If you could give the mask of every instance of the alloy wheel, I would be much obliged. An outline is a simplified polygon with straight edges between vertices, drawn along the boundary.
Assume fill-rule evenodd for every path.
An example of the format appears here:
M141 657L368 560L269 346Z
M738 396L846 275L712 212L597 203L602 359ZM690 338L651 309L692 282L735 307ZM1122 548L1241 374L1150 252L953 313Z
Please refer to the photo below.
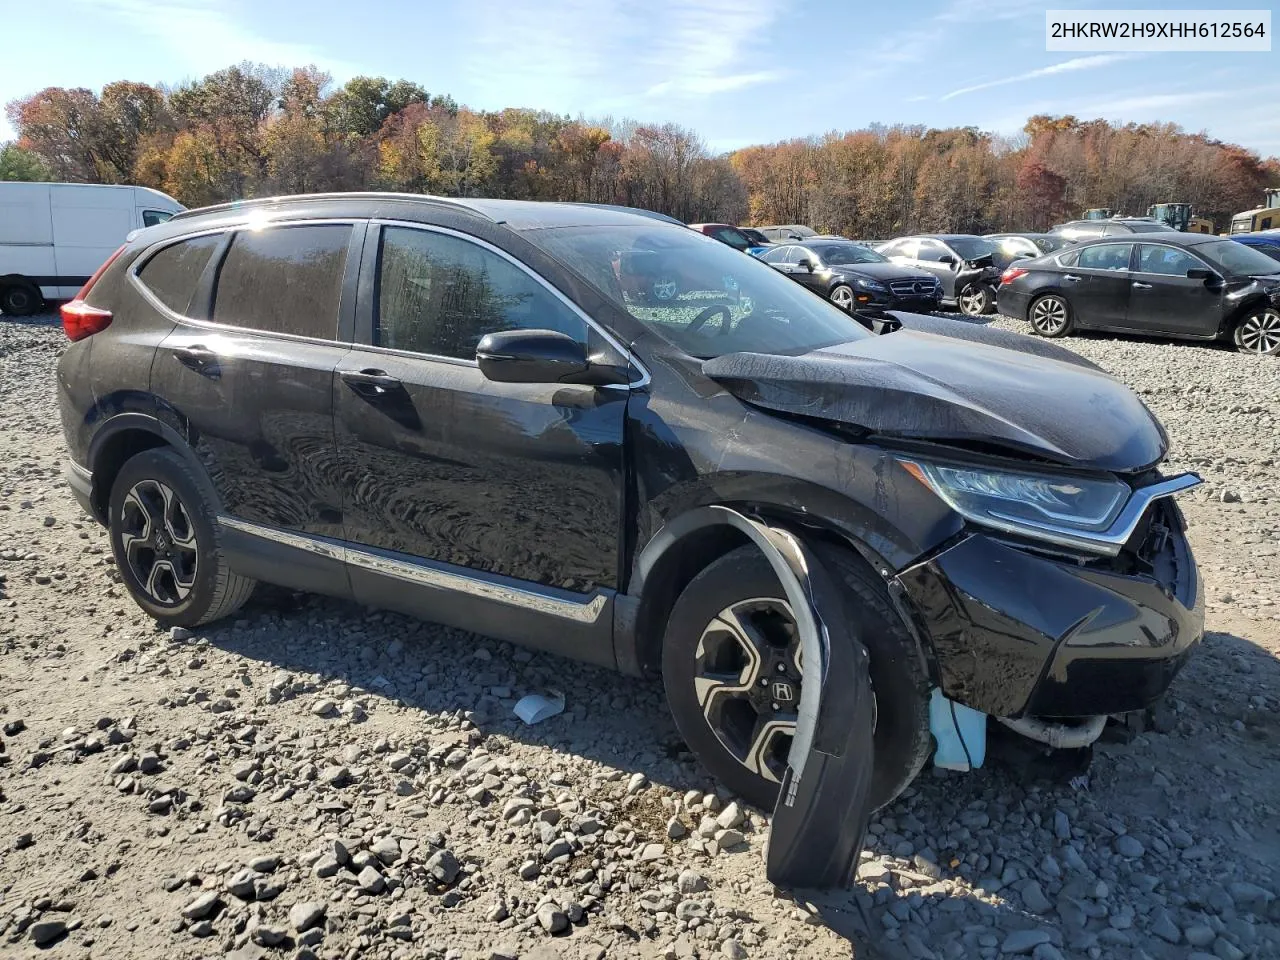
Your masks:
M1243 319L1238 326L1235 335L1235 342L1242 351L1262 355L1268 355L1280 352L1280 312L1269 309L1264 309L1250 315Z
M125 496L121 510L121 546L133 577L151 599L158 604L173 606L185 601L194 587L198 562L198 550L195 529L187 510L172 488L155 479L144 479L135 484Z
M1068 311L1066 303L1061 298L1054 296L1048 296L1036 301L1031 310L1030 319L1031 324L1038 333L1047 336L1053 336L1061 333L1066 328L1068 320Z
M848 286L840 285L833 290L830 296L831 301L837 306L847 311L852 311L854 299L852 290Z
M775 598L752 598L736 602L719 613L704 629L696 650L694 686L706 722L724 748L752 772L772 782L781 782L796 726L803 668L800 640L791 609L785 601Z
M986 289L976 284L970 284L963 289L959 298L959 305L962 313L969 316L979 316L985 311L988 302Z

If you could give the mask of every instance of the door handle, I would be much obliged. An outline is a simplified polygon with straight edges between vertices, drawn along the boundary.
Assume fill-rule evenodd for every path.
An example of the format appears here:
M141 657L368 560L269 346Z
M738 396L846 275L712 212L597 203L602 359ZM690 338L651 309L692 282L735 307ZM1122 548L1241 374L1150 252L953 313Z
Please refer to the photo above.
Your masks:
M1134 281L1132 285L1134 289L1151 289L1153 285L1138 281Z
M220 374L217 354L208 348L198 344L179 346L170 348L173 355L180 363L197 372L216 379Z
M1078 276L1070 274L1067 274L1063 276L1064 281L1075 282L1079 282L1082 278Z
M340 371L339 375L344 382L359 394L370 396L377 396L384 395L403 386L400 379L387 373L383 370L370 368L356 371L352 370Z

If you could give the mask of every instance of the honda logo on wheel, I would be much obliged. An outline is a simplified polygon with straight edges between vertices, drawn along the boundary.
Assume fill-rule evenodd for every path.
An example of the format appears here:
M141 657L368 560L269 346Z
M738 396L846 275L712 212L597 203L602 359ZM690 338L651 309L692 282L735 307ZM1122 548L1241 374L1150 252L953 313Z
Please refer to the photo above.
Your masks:
M774 683L772 689L773 699L779 702L792 702L794 699L794 694L792 686L788 683L779 681Z

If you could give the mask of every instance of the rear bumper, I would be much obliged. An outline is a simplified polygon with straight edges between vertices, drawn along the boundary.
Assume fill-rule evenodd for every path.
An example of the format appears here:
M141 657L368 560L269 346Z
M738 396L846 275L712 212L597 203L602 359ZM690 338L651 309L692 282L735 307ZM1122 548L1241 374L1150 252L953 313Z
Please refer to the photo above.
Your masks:
M1027 308L1030 298L1028 294L1017 291L1002 285L996 289L996 297L997 309L1000 314L1022 320L1027 320Z
M75 498L85 513L101 522L102 518L98 516L94 508L92 495L93 489L93 478L91 470L72 461L65 461L63 469L63 475Z
M904 571L898 578L913 603L931 642L945 696L994 716L1080 717L1129 712L1147 707L1163 694L1203 634L1204 613L1201 581L1180 523L1151 561L1151 574L1132 574L1055 559L982 534L974 534L927 561Z

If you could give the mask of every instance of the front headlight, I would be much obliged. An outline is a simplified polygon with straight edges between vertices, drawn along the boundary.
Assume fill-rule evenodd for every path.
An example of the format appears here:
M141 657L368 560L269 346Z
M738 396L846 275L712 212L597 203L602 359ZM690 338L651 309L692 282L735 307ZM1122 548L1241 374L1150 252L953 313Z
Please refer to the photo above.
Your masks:
M933 463L921 460L899 459L905 469L968 520L984 526L1059 544L1100 550L1096 535L1109 530L1129 498L1131 489L1119 480L1091 478L990 469L957 464Z
M875 280L859 277L854 280L855 285L862 289L880 292L887 292L887 287L883 284Z

